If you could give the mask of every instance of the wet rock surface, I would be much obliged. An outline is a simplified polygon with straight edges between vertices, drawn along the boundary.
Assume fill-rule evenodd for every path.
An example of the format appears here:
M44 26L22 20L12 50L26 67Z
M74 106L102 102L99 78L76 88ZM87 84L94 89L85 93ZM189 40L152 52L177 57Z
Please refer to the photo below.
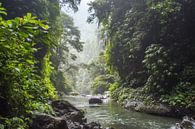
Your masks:
M66 119L58 117L53 116L46 114L41 113L38 113L34 114L33 122L30 127L30 129L69 129L67 125Z
M102 98L96 97L93 97L89 98L89 104L102 104L104 102L100 99Z
M151 114L159 115L164 116L171 116L172 114L172 109L169 107L163 104L158 103L154 104L148 105L141 101L131 100L129 101L127 101L124 106L125 106L126 109L129 109L134 110L139 112L143 112Z
M138 112L142 112L155 115L161 116L165 116L177 118L181 118L186 115L190 116L195 117L195 110L182 108L180 107L171 107L165 104L159 103L155 102L157 103L152 103L148 104L143 101L137 100L125 100L123 104L125 108L129 110L133 110Z
M84 113L83 111L78 109L71 104L67 101L63 100L52 101L51 105L55 113L55 115L51 115L40 113L34 113L33 117L33 121L30 125L30 129L102 129L100 124L95 122L87 123L87 121L85 117L84 118Z
M173 129L195 129L195 122L193 118L185 116L182 121L181 123L176 123L176 125L170 128Z

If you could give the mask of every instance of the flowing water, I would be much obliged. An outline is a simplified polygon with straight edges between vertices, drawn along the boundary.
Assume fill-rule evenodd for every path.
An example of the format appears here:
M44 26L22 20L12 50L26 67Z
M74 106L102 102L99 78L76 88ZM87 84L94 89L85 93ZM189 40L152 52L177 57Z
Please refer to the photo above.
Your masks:
M166 117L161 117L132 111L128 111L124 109L118 105L114 102L109 101L101 105L89 105L88 102L88 98L86 97L79 96L75 97L71 96L68 96L63 99L69 100L74 106L75 106L80 109L84 110L86 112L85 116L86 115L88 122L90 122L94 121L98 122L104 127L113 127L116 129L170 129L171 126L175 125L175 123L180 122L180 120Z

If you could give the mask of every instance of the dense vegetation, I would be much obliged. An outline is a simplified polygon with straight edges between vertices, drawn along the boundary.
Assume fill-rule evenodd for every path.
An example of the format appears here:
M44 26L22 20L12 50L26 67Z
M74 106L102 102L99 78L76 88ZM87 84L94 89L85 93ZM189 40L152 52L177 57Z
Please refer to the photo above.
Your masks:
M104 54L105 60L109 74L117 74L120 78L120 80L110 84L109 90L110 89L112 97L120 101L124 101L126 99L135 98L133 99L151 100L151 102L156 102L165 103L176 108L185 108L194 110L195 106L195 60L194 62L195 54L195 47L194 43L195 39L195 0L189 0L185 1L183 0L96 0L90 3L90 10L91 14L88 19L88 22L93 22L93 20L97 18L99 22L99 25L102 31L102 38L104 39L106 46L106 51Z
M87 67L92 81L91 88L93 93L96 94L102 94L106 91L108 91L109 87L110 84L114 83L114 76L108 73L104 59L104 55L105 54L101 53L98 58L91 63Z
M75 11L77 11L77 5L80 1L79 0L71 1L35 0L31 1L19 0L1 0L2 5L0 7L0 105L0 129L27 129L32 115L34 111L52 113L52 108L47 104L49 100L57 99L57 91L65 92L65 93L71 90L70 86L74 82L72 77L76 68L67 62L76 58L75 56L68 51L72 48L82 52L82 42L80 42L80 33L74 25L72 18L60 11L62 6L70 7ZM65 63L69 70L63 68Z
M176 108L195 109L195 47L194 43L195 39L195 0L96 0L89 4L91 14L87 22L93 22L96 17L102 32L101 36L105 44L105 52L101 54L97 61L93 62L87 67L93 80L92 87L94 93L102 93L107 90L111 91L111 96L115 99L121 102L127 99L140 100L157 103L163 103ZM80 0L0 0L1 5L0 8L0 129L27 129L33 113L37 111L42 112L52 113L52 109L48 104L49 101L58 98L58 93L62 92L66 93L70 92L75 83L78 67L69 62L76 59L76 56L70 52L70 49L80 52L83 48L83 44L80 40L80 33L73 23L73 19L62 11L61 13L61 7L67 7L77 11Z

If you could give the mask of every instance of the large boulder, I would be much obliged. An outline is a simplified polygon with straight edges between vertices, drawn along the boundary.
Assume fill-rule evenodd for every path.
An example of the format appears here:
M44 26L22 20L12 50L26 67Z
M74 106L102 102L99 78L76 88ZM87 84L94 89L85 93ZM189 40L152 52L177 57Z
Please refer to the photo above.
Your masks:
M91 97L89 100L89 104L102 104L103 102L100 98L96 97Z
M195 122L192 118L185 116L182 121L181 123L176 123L176 125L170 128L173 129L195 129Z
M67 101L65 100L55 100L57 101L52 101L51 105L53 109L57 114L57 116L63 116L64 114L68 114L68 113L77 111L78 112L82 112Z
M71 104L67 101L63 100L56 100L58 101L53 101L51 105L52 105L53 110L55 111L57 116L60 117L66 117L64 118L69 119L73 121L73 122L77 122L81 123L85 121L84 116L84 112L78 109Z
M33 121L30 125L30 129L102 129L100 125L100 124L94 122L90 123L87 123L87 121L85 117L84 116L84 112L78 109L71 104L67 101L63 100L52 101L51 105L54 111L55 115L55 116L42 113L34 113L33 117Z
M164 116L171 116L172 111L171 108L168 107L162 104L154 104L152 105L143 105L138 108L139 111L144 112L151 114L154 114Z
M33 121L30 125L30 129L69 129L68 127L65 119L60 117L56 117L46 114L40 113L36 113L33 115L34 119L33 117Z
M143 112L151 114L159 115L164 116L171 116L172 110L171 108L163 104L158 103L152 104L149 105L144 103L144 102L136 100L128 100L125 105L125 108L128 109L134 110L139 112Z
M131 109L139 111L142 106L144 105L143 102L134 100L132 101L127 101L125 105L126 110L127 109Z
M83 113L78 111L74 111L76 112L71 112L71 113L67 115L67 118L74 122L76 122L81 123L86 122L86 118L85 120Z
M184 120L181 122L181 127L183 127L183 129L195 129L195 121L191 118L186 116L182 119Z

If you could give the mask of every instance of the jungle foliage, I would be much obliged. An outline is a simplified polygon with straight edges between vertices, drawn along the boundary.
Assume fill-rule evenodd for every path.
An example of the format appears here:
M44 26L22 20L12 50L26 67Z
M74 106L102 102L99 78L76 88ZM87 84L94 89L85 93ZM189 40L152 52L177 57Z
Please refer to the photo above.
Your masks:
M195 39L195 1L191 0L186 1L180 0L104 0L96 0L88 5L90 5L89 10L91 14L88 19L88 22L92 22L96 17L99 21L99 24L103 34L102 35L106 40L106 47L105 58L107 66L110 70L110 73L115 73L119 75L121 81L113 84L110 89L117 100L119 99L119 92L125 89L142 89L142 94L147 94L147 96L152 96L153 99L158 102L164 102L174 107L195 108L195 81L195 47L194 43ZM114 94L116 89L118 93ZM129 96L131 96L131 92L129 92Z
M73 0L68 1L38 0L29 1L19 0L0 0L1 5L0 8L0 105L0 128L11 129L27 129L32 115L34 111L52 113L51 107L47 104L49 100L57 99L57 91L67 92L71 90L70 84L66 85L67 83L72 81L73 71L77 68L73 67L70 67L66 74L63 74L63 70L60 66L67 64L66 67L72 66L68 64L69 60L76 59L75 55L71 54L69 51L70 46L78 51L82 51L82 42L80 42L80 33L76 27L74 26L72 18L60 11L62 6L67 6L76 11L79 0L71 1ZM51 77L58 77L58 79L54 79Z
M107 70L104 58L104 54L102 53L101 53L98 58L98 59L93 61L89 66L88 64L88 68L90 75L92 81L93 79L91 86L91 88L94 94L103 94L104 92L109 90L109 86L113 83L114 83L114 80L116 80L116 77L112 76L114 75L109 74L108 69Z

